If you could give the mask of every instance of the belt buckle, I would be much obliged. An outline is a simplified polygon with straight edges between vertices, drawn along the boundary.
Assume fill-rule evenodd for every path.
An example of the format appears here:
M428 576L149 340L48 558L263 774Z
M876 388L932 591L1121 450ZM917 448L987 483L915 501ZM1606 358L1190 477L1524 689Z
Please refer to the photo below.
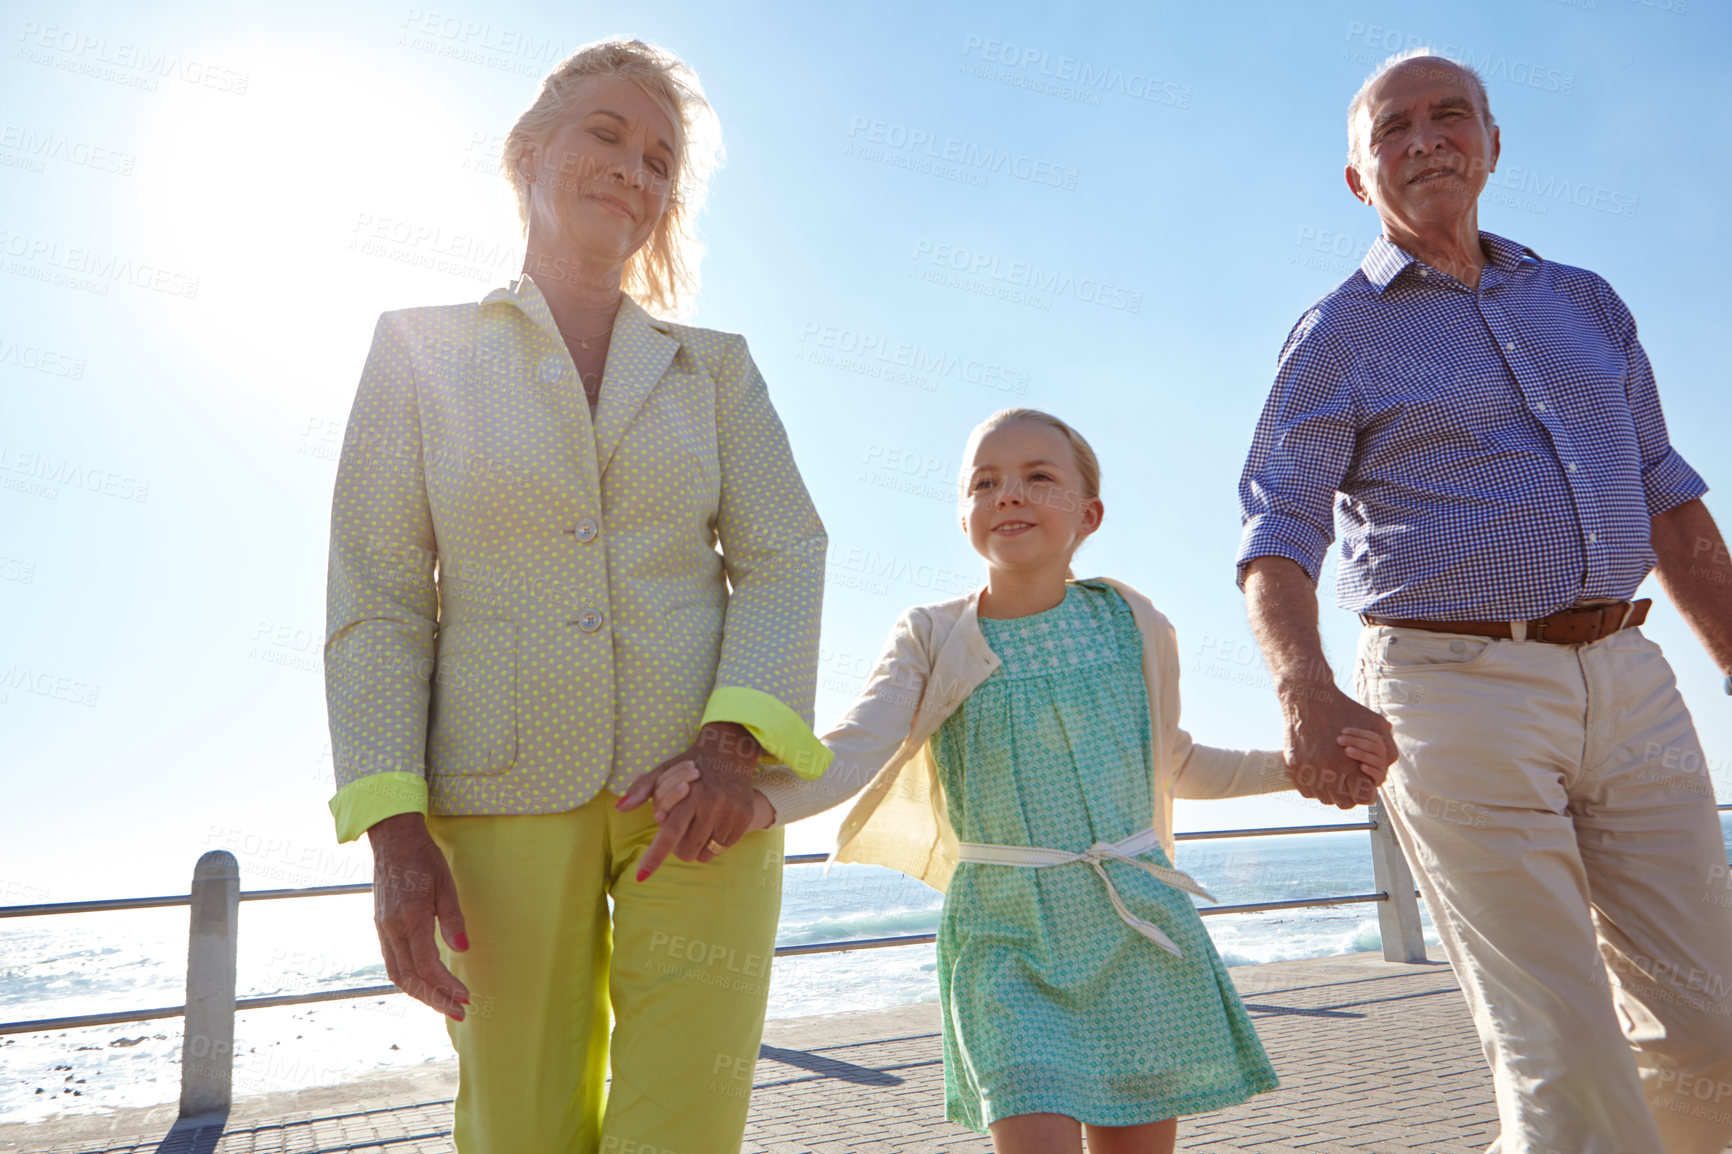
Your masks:
M1526 634L1527 639L1545 643L1548 621L1544 618L1530 620L1525 623L1527 627Z
M1615 602L1601 608L1601 630L1593 640L1601 640L1625 629L1634 611L1635 606L1633 600Z

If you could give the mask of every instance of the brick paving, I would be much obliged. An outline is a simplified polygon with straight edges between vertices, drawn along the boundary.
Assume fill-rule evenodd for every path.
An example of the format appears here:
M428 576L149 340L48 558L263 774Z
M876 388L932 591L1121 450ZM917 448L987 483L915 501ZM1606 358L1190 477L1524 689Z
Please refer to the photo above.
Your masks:
M1482 1151L1497 1133L1490 1080L1453 974L1445 964L1400 965L1363 954L1233 969L1234 977L1281 1078L1281 1088L1238 1107L1182 1119L1178 1147L1186 1151L1306 1154ZM988 1152L989 1140L944 1121L938 1007L925 1005L770 1022L766 1028L744 1149L749 1154ZM329 1087L240 1099L222 1128L171 1133L174 1106L26 1125L0 1125L1 1154L450 1154L451 1099L455 1089L454 1061Z

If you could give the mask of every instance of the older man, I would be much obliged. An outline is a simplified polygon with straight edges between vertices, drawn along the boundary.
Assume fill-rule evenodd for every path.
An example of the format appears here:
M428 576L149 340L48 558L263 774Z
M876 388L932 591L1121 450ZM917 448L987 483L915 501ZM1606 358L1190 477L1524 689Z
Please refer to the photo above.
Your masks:
M1650 369L1628 309L1603 279L1477 229L1477 200L1499 156L1499 133L1476 73L1423 51L1387 61L1349 106L1349 189L1380 215L1382 231L1357 272L1305 315L1290 335L1243 474L1240 579L1285 711L1290 762L1302 793L1348 808L1370 798L1373 784L1333 744L1343 725L1390 727L1400 754L1380 794L1467 997L1493 1076L1502 1129L1495 1154L1720 1154L1732 1134L1732 926L1723 839L1697 736L1664 656L1638 629L1650 602L1629 600L1650 569L1722 669L1732 668L1732 610L1721 536L1699 498L1707 486L1670 445ZM1365 620L1359 656L1360 705L1336 690L1318 638L1315 580L1333 532L1341 533L1340 602Z

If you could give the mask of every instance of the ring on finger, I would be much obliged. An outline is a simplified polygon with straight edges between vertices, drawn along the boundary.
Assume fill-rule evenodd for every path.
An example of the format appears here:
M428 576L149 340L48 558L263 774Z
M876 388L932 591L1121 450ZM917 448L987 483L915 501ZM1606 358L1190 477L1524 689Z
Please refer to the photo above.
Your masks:
M721 844L713 838L708 841L706 849L714 855L720 855L727 847Z

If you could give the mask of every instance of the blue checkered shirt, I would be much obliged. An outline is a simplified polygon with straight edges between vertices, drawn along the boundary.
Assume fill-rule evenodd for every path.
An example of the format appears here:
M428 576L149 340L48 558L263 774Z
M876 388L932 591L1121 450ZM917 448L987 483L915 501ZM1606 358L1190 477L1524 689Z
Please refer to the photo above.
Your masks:
M1604 279L1586 270L1544 260L1517 243L1481 232L1488 259L1477 293L1378 237L1356 273L1304 315L1289 336L1242 475L1239 492L1244 529L1238 559L1241 586L1249 559L1274 555L1297 561L1315 581L1331 539L1341 537L1337 592L1343 609L1389 617L1443 620L1533 619L1586 598L1629 598L1656 562L1650 544L1651 517L1705 493L1706 484L1670 445L1651 369L1628 309Z

